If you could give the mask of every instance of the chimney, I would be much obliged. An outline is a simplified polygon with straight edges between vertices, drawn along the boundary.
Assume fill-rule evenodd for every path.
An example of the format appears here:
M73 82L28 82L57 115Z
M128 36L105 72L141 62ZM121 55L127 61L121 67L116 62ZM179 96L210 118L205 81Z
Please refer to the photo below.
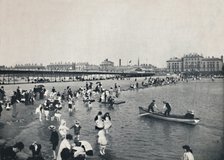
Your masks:
M221 57L222 63L223 61L223 54Z
M121 59L119 59L119 68L121 65Z

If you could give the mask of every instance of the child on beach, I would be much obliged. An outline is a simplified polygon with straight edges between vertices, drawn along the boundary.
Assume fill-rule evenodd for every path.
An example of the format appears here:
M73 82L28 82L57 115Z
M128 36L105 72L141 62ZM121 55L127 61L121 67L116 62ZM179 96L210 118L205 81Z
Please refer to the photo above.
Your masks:
M111 119L109 112L106 112L103 117L104 123L104 128L106 132L107 135L109 132L109 128L113 127L112 126Z
M80 126L79 121L76 120L74 125L71 127L69 128L72 129L73 127L74 131L74 137L75 135L74 139L79 140L80 135L80 131L82 127Z
M39 121L42 121L42 117L43 109L43 105L41 104L36 108L35 113L35 114L39 114Z
M100 111L99 111L94 120L95 120L95 129L102 130L100 129L104 129L104 125L102 116L102 112Z
M98 144L100 145L99 150L100 148L100 153L101 155L105 155L105 151L107 143L107 139L106 138L104 129L103 129L99 131L98 134Z
M68 104L68 109L70 114L73 110L75 106L75 105L74 101L70 98L69 97Z
M48 105L46 100L44 104L43 105L43 106L45 117L45 118L48 122L49 118L49 103Z

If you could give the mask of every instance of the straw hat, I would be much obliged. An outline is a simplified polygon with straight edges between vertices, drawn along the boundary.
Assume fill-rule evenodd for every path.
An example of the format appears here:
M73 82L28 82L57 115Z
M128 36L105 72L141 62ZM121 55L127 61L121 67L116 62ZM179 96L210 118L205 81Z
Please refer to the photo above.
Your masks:
M47 128L50 130L55 130L57 128L53 125L51 125Z
M183 149L190 150L190 146L189 145L186 145L182 146Z
M78 120L73 121L76 123L74 124L80 124Z

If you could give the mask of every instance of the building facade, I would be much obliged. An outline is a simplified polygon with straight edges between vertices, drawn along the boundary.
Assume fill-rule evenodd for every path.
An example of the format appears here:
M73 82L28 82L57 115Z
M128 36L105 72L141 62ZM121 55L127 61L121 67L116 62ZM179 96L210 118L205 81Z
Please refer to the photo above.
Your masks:
M223 56L221 56L221 58L212 57L204 58L203 56L196 53L190 53L192 54L185 55L181 58L177 58L177 57L169 59L171 60L166 61L167 63L167 68L169 72L179 73L182 72L217 72L222 71L223 63Z
M100 68L103 70L109 70L113 69L114 65L114 62L110 61L107 59L105 59L102 63L101 61Z
M170 73L171 72L182 72L183 65L182 60L176 57L172 58L171 59L167 61L167 67Z
M65 63L60 62L58 63L51 63L48 65L47 66L48 71L49 70L62 71L70 70L74 69L75 65L74 63L69 63L71 62Z
M221 59L212 57L213 58L206 58L202 59L201 66L201 71L220 71L222 70L223 62L223 57L222 55Z

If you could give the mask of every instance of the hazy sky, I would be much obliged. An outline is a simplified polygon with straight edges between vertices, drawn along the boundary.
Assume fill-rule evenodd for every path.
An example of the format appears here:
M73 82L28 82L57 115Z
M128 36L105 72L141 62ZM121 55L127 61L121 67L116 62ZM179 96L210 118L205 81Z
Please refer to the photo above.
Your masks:
M114 61L116 66L120 57L122 64L126 65L128 60L132 60L132 64L136 64L139 56L140 63L150 63L159 67L167 66L165 61L175 56L180 57L187 53L196 52L205 56L212 56L219 57L224 54L224 0L0 0L0 65L12 65L26 63L42 63L46 65L52 62L88 62L91 64L100 64L105 58Z

